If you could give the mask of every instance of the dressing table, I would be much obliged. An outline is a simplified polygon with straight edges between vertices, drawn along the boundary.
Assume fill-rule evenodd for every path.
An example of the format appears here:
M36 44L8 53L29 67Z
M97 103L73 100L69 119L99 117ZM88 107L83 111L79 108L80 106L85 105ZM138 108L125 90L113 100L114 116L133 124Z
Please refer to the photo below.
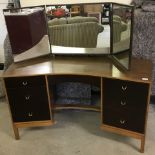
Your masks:
M54 116L57 109L72 109L93 110L101 113L101 123L100 128L114 133L135 138L141 140L140 152L144 152L145 138L146 134L148 111L151 91L152 65L150 61L131 57L132 53L133 11L133 6L115 3L103 3L69 4L30 7L17 9L12 11L8 9L4 10L4 14L8 31L14 62L1 76L3 79L13 127L15 138L19 140L19 128L29 127L46 126L55 125L55 120ZM98 91L97 98L99 102L98 105L94 104L87 105L85 104L66 104L64 103L58 104L58 98L56 90L57 85L65 83L68 87L68 83L78 83L87 84L93 87L97 87ZM81 17L70 17L54 19L49 20L46 16L47 11L58 8L62 8L66 12L71 13L71 8L77 6L81 7L80 11ZM96 14L96 10L90 8L99 6L98 14L100 18L104 18L104 11L107 5L110 7L108 13L109 19L108 23L101 22L95 17L89 17L90 13L92 15ZM91 93L91 103L95 102L95 98ZM20 34L25 34L24 37ZM92 45L91 38L94 44Z
M141 141L140 152L144 152L145 139L146 133L148 112L150 96L152 65L148 60L133 58L131 60L131 67L130 71L123 71L114 65L111 60L107 57L87 57L59 56L53 57L46 56L37 58L17 63L14 63L1 75L3 79L5 87L7 99L10 111L15 138L19 140L19 128L54 125L54 114L56 109L59 108L54 102L54 86L61 82L80 82L98 86L100 89L100 107L84 106L68 106L68 108L75 108L99 111L101 114L101 129L138 139Z

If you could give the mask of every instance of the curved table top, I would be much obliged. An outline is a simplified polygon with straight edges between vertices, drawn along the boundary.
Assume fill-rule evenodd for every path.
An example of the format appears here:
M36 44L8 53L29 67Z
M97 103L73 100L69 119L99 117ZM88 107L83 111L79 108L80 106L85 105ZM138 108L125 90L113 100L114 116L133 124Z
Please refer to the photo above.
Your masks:
M152 79L152 63L148 60L141 59L135 58L132 57L131 62L131 69L128 71L123 70L116 66L112 61L112 60L104 56L105 57L83 57L77 56L79 57L71 56L58 56L54 57L44 56L46 57L42 57L24 61L22 62L14 63L0 76L3 77L9 77L26 76L47 75L86 75L102 77L107 77L111 78L122 79L132 81L142 82L147 83L151 83Z

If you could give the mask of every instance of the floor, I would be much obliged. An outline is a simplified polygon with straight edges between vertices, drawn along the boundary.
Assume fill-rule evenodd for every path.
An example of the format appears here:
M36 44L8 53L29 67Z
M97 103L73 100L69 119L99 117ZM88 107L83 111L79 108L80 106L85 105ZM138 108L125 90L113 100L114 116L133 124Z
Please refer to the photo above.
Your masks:
M104 28L103 32L99 33L98 35L97 44L97 48L108 47L110 47L110 25L109 26L108 24L103 26Z
M0 155L99 155L103 154L108 155L142 155L138 151L140 145L140 141L135 139L126 137L111 133L100 130L100 113L87 111L73 110L67 110L59 111L55 114L55 118L57 122L54 126L46 127L41 127L20 129L21 140L15 140L13 134L8 107L8 106L4 99L0 101ZM150 104L150 108L148 122L145 152L143 155L154 155L155 149L155 120L155 104Z

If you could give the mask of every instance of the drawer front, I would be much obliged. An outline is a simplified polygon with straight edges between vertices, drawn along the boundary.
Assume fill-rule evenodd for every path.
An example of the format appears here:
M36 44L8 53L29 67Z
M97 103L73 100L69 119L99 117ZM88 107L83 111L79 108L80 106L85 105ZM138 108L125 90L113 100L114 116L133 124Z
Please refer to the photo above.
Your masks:
M43 85L46 85L45 78L45 76L34 76L30 77L17 77L5 78L5 84L6 88L28 88L35 87L39 87Z
M143 133L144 133L145 117L145 111L139 111L137 114L136 110L131 110L127 112L123 112L118 110L113 110L111 109L105 108L103 112L103 124L109 125L111 126L120 128L136 132Z
M39 101L43 102L46 101L47 95L47 91L45 86L40 86L40 87L36 89L32 88L23 89L25 88L19 89L7 89L8 99L9 97L9 102L10 104L14 103L12 104L16 103L16 105L19 105L24 103L26 104L31 103L32 105L34 104L35 106L37 100L39 103Z
M50 113L47 94L46 87L41 87L36 90L37 89L7 89L7 91L10 107L14 122L19 122L34 121L45 120L49 120L50 118Z
M37 105L36 109L31 108L23 105L20 109L19 111L19 107L16 107L16 106L13 108L11 108L12 112L12 117L14 122L24 122L35 121L39 121L50 120L50 112L48 107L48 109L46 108L45 110L45 107L42 107L41 104L46 104L42 102L41 102Z
M104 106L109 106L115 105L115 104L119 106L123 104L124 103L129 106L140 106L145 108L147 103L148 92L149 90L149 86L148 84L135 82L119 80L111 79L103 79L103 96Z
M137 111L138 112L142 110L145 111L147 106L147 101L146 99L142 101L137 101L136 99L133 101L130 100L125 98L121 99L119 98L115 100L107 98L108 99L104 99L103 102L103 108L107 108L116 109L127 111L131 109L136 109Z

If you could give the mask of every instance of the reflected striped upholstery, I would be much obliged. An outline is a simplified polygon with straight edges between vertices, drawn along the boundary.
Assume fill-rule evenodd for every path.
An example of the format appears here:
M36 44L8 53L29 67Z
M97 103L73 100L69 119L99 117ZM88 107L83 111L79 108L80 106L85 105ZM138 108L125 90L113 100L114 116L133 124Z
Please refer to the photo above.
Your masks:
M58 25L54 24L57 22L54 20L53 25L51 21L50 21L49 25L50 43L53 45L61 46L78 47L87 47L91 48L92 47L96 47L97 43L97 38L99 33L103 31L104 28L100 25L98 23L96 18L94 17L74 17L66 19L67 24L64 24L64 19L57 19L59 22L57 21ZM62 22L62 24L60 24L60 21L63 21Z
M119 16L115 15L113 17L113 42L115 43L120 41L121 39L121 33L127 29L127 24L124 23Z
M84 22L86 23L81 23L67 24L51 26L49 27L50 39L52 45L66 46L73 47L96 47L97 43L97 38L99 31L98 24L94 22Z

